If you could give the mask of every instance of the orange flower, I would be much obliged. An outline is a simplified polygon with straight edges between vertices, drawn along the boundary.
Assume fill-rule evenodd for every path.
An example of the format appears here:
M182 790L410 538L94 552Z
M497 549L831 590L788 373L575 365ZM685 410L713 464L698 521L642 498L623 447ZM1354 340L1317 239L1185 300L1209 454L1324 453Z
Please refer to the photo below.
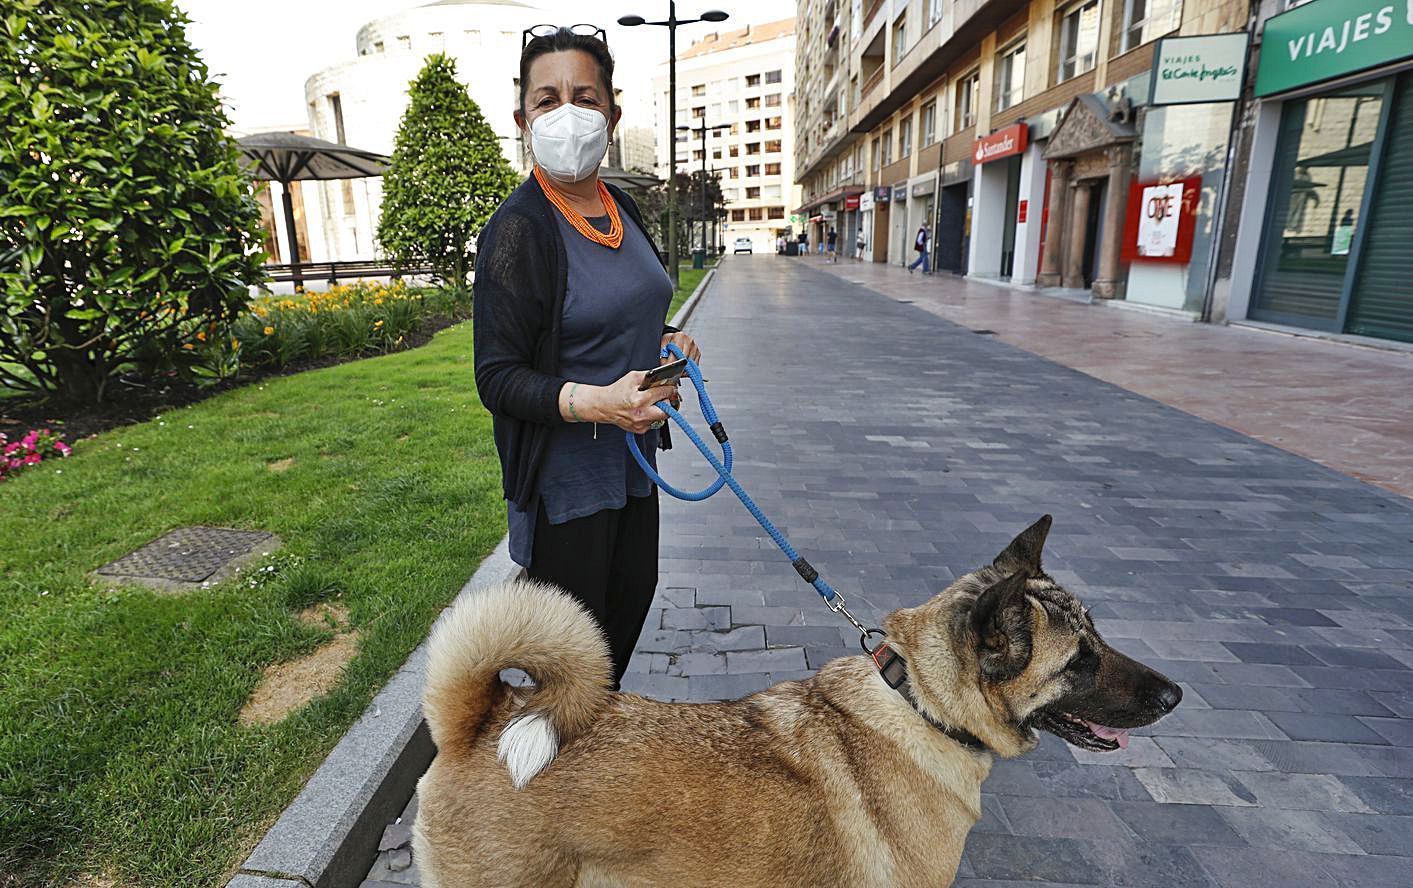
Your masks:
M205 331L198 331L196 334L196 338L200 341L205 341L207 337Z
M186 350L193 350L194 348L193 344L189 343L184 343L182 348Z

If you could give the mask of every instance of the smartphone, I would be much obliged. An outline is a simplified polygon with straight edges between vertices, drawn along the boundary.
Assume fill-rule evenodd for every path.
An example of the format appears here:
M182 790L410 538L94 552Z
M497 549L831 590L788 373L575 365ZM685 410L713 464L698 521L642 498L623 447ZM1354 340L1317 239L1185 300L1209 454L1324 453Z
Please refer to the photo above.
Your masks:
M686 371L688 361L684 358L660 366L647 372L644 381L640 386L639 391L644 391L661 385L678 383Z

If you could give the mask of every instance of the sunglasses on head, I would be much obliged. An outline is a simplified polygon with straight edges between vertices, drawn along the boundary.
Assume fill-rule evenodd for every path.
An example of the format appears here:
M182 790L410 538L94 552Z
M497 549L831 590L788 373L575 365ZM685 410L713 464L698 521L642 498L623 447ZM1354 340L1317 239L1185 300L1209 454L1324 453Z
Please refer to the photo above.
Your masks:
M526 29L522 33L522 51L531 39L552 37L557 33L563 30L567 30L577 36L583 36L597 39L606 44L607 42L606 33L603 28L587 23L582 23L569 26L564 26L549 24L539 24Z

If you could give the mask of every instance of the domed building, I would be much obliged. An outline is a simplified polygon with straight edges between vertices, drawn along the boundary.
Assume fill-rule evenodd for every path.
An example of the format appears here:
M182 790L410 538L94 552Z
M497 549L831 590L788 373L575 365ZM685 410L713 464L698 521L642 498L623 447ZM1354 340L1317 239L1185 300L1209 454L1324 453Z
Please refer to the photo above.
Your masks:
M364 24L356 36L357 57L313 74L305 84L310 136L391 155L398 126L408 104L407 87L420 71L428 54L444 53L457 62L457 74L501 140L504 153L516 169L526 172L520 135L511 116L518 101L517 84L522 30L547 19L541 9L515 0L440 0ZM382 179L302 182L310 255L320 260L344 261L376 258L376 229L382 197Z

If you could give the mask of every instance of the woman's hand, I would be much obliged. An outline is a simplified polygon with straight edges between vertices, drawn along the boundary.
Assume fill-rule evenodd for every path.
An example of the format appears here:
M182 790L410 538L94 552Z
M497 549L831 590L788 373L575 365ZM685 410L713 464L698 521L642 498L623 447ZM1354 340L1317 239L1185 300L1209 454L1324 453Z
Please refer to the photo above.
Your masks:
M642 434L666 419L666 414L654 404L659 401L668 400L677 392L675 384L664 384L645 391L638 390L646 375L646 371L629 371L615 382L607 386L568 383L560 390L560 413L567 421L606 423L636 434ZM571 412L568 405L572 393L574 408Z
M660 348L665 348L670 344L676 345L686 357L695 362L700 363L700 350L692 337L684 332L677 332L663 335ZM669 354L669 356L661 359L662 365L677 359Z

